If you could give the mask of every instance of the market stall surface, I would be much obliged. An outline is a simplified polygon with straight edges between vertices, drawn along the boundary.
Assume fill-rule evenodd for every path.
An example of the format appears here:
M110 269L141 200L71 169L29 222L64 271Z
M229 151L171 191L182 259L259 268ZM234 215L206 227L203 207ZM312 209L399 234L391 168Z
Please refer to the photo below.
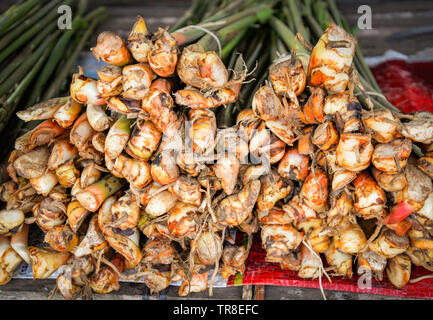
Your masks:
M357 34L360 45L366 57L383 55L389 48L408 55L412 55L429 48L433 42L433 31L428 32L428 25L432 29L433 1L376 1L372 0L354 1L339 0L339 7L346 17L350 25L355 25L359 16L357 10L360 5L369 5L372 9L373 17L371 30L360 30ZM119 291L104 295L94 294L94 299L100 300L113 299L123 300L138 299L187 299L191 300L200 299L224 299L228 300L243 299L279 299L283 300L312 299L323 299L320 290L312 288L284 287L274 286L235 286L224 288L214 288L214 295L210 298L207 291L196 293L191 293L189 297L178 297L178 287L171 286L159 294L151 295L145 285L141 283L123 282ZM103 31L113 31L126 38L137 14L143 16L150 30L155 31L160 26L171 25L180 17L191 2L184 0L170 0L150 1L130 0L124 1L106 0L104 1L94 1L89 5L95 7L101 5L106 5L109 17L98 28L90 42L95 44L97 34ZM0 287L0 299L15 299L19 300L38 299L46 299L55 285L54 279L32 281L28 279L15 279L8 284ZM324 290L328 299L358 300L373 299L408 299L361 293ZM7 0L0 3L0 11L3 11L14 2ZM415 36L408 36L404 33L410 29L415 33L422 33ZM52 299L63 299L58 293ZM391 41L389 37L394 37L397 41ZM84 57L89 53L83 52Z

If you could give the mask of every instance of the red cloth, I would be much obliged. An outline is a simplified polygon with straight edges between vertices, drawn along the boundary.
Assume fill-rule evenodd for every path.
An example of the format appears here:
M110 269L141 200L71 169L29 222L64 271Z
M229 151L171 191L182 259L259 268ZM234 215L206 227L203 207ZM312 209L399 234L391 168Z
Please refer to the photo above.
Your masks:
M433 112L433 62L421 62L411 63L401 60L390 60L371 69L379 85L387 99L405 113L413 111L426 110ZM316 288L320 288L318 280L308 280L297 277L296 272L282 270L278 264L265 262L266 253L262 248L260 236L256 233L246 265L245 274L241 277L230 277L227 285L271 285ZM355 267L353 267L354 275L352 279L346 279L339 277L331 277L332 283L328 281L326 277L322 277L322 285L324 289L382 295L398 297L419 298L433 298L433 279L426 279L413 284L409 284L399 291L389 282L384 271L384 279L380 282L372 279L370 288L359 287ZM412 266L411 279L432 273L423 268ZM242 236L239 232L237 242L241 244Z

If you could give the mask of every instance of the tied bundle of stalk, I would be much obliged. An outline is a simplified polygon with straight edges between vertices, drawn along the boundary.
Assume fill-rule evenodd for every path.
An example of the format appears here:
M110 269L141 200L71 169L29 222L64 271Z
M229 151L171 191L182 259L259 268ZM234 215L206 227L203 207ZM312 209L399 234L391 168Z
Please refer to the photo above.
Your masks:
M4 208L4 234L6 244L28 224L35 223L43 232L48 248L22 245L30 258L35 278L46 278L63 265L56 287L66 299L88 296L89 292L104 293L119 289L119 279L143 279L152 292L161 291L174 281L183 280L178 294L183 295L204 290L208 287L208 275L212 279L208 288L212 295L212 284L217 272L223 270L226 277L243 268L249 249L232 245L223 247L227 227L237 226L249 234L255 231L252 210L260 188L258 179L240 189L236 182L240 161L248 150L240 150L239 155L219 160L213 165L207 164L214 149L226 147L226 136L216 136L218 109L225 110L223 105L236 103L243 85L264 47L250 49L247 42L253 39L254 30L272 14L271 4L256 4L251 1L238 1L237 6L227 6L224 0L216 8L216 15L193 26L185 26L171 33L166 28L151 32L139 15L126 41L111 31L100 33L91 53L108 65L97 71L98 79L87 78L81 68L72 77L69 97L53 98L17 112L18 119L37 126L15 140L14 149L8 159L7 169L10 179L1 186ZM242 217L216 220L229 212L237 200L249 206ZM5 284L17 263L10 266L5 263L0 265L5 271ZM183 146L191 147L192 153L183 153L184 149L173 148L178 138ZM227 179L226 172L237 165L233 182ZM224 210L216 211L220 200L225 201ZM199 162L187 159L190 154ZM224 262L223 267L218 266L222 257ZM21 241L28 241L25 233Z
M40 101L55 97L66 90L67 79L72 73L76 59L98 23L105 17L105 9L101 7L91 12L86 14L87 0L74 1L70 0L56 0L52 1L40 0L27 0L18 5L13 6L0 16L0 110L0 132L6 131L6 139L3 138L1 158L4 159L6 152L18 135L23 133L22 127L24 123L13 116L16 111L32 105ZM57 11L59 7L65 5L72 8L72 24L70 29L61 30L58 25L60 15Z
M280 14L268 20L274 34L270 56L274 57L269 70L269 82L265 82L254 95L251 114L265 122L269 129L290 146L276 168L280 178L294 181L299 194L267 205L259 205L260 195L257 201L257 213L261 227L262 244L267 253L267 261L280 263L281 269L297 271L300 278L321 278L332 270L332 275L351 278L354 270L360 275L368 271L380 282L386 270L389 281L399 290L407 284L429 278L410 279L412 265L421 266L430 271L430 246L432 217L428 215L432 190L432 176L429 170L430 145L432 116L428 111L405 116L383 96L364 60L361 51L333 1L301 1L291 0L278 4L276 11ZM281 185L272 189L278 180L274 178L267 183L270 199L274 200L281 189ZM320 254L325 256L329 268L325 269Z

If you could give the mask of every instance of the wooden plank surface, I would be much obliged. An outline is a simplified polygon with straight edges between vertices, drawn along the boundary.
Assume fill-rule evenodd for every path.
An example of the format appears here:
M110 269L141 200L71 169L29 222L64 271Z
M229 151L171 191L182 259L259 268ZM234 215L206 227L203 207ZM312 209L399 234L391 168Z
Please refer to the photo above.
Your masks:
M338 0L339 6L351 26L355 25L358 18L357 10L360 5L367 4L372 8L373 18L373 28L369 30L360 30L357 35L365 56L374 56L384 54L386 50L391 49L407 54L413 54L423 49L432 47L433 39L433 33L428 34L395 42L387 40L392 34L420 26L433 25L433 1L387 0L364 0L358 1ZM107 7L108 18L101 24L89 42L89 47L95 44L97 33L104 31L114 31L123 37L127 36L137 15L144 16L150 30L156 31L158 27L174 24L191 2L187 0L161 0L157 1L143 0L96 0L88 2L91 8L103 5ZM8 284L0 287L0 299L46 299L55 284L55 280L31 280L15 279ZM318 289L268 286L262 287L255 286L244 292L245 297L271 299L310 299L319 300L323 298ZM104 295L95 294L93 299L187 299L186 297L177 297L178 287L171 287L160 295L150 296L144 284L130 283L122 283L119 291ZM192 293L188 299L241 299L243 295L243 287L231 287L227 288L215 288L213 297L208 297L208 292ZM384 296L324 290L328 299L345 300L390 299ZM9 0L1 0L0 5L1 13L15 1ZM62 299L58 294L53 299Z
M372 30L359 30L357 34L359 43L363 50L365 56L375 56L384 54L386 50L391 49L407 54L413 54L425 48L433 46L433 33L393 42L387 39L390 35L407 30L411 28L429 25L433 25L433 1L422 0L337 0L339 8L346 18L350 26L356 26L359 15L357 11L360 5L369 5L372 10ZM107 31L114 31L126 38L134 21L134 17L138 14L142 15L151 31L156 31L158 27L174 24L188 6L190 2L186 0L175 0L147 1L136 0L120 1L116 0L110 1L105 0L101 1L92 1L92 7L101 4L107 6L109 18L98 27L98 32ZM95 44L96 38L96 33L90 42Z
M359 17L357 10L360 5L369 5L372 10L372 30L359 30L357 34L359 44L362 48L365 56L372 56L383 55L387 49L392 49L407 54L413 54L426 48L433 48L433 32L420 36L413 37L398 41L391 41L388 39L392 34L406 31L412 28L427 26L433 26L433 1L425 1L415 0L411 1L403 0L398 1L380 0L364 0L348 1L342 0L337 3L350 26L355 26Z
M357 34L359 43L363 50L365 56L375 56L384 54L386 50L391 49L407 54L412 54L428 47L433 47L433 32L428 34L394 42L387 40L390 35L416 27L433 25L433 1L426 0L337 0L338 6L345 16L350 26L355 26L359 17L357 11L359 6L368 5L372 8L372 30L359 30ZM97 32L91 37L88 48L95 43L97 35L103 31L114 31L123 37L127 36L138 14L144 17L151 31L156 31L158 27L162 27L173 24L189 6L190 0L161 0L157 1L151 0L94 0L89 2L89 9L95 8L102 5L107 7L108 18L98 26ZM0 5L0 11L3 11L16 1L10 0L1 0Z
M222 300L238 300L242 298L242 286L223 288L214 288L214 296L209 298L208 291L197 293L191 293L189 297L178 297L178 287L170 287L164 292L154 295L150 295L146 286L141 283L121 283L120 290L107 294L94 294L92 299L99 300L109 300L113 299L122 300L164 299L173 300L200 300L207 299L211 300L215 299ZM45 280L38 280L14 279L8 284L0 287L0 300L16 299L17 300L46 300L55 285L55 280L51 279ZM257 291L263 290L259 286L254 286L250 299L293 300L323 300L322 293L318 289L289 287L269 286L264 286L263 291L256 296ZM405 298L399 298L357 293L325 290L325 294L328 300L389 300L394 299L402 300ZM61 295L57 293L52 299L55 300L63 299Z

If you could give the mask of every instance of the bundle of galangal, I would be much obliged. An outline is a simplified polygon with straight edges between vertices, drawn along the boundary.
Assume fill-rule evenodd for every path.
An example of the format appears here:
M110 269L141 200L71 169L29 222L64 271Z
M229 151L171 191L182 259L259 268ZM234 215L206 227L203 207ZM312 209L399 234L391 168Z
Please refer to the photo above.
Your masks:
M0 199L4 202L0 215L0 281L3 285L11 280L14 271L22 261L32 264L34 279L46 279L61 267L56 287L67 300L117 290L121 279L142 279L152 292L159 292L180 279L179 296L210 289L218 271L224 278L244 272L253 234L260 231L267 261L278 263L285 270L296 271L300 278L315 279L328 275L346 277L369 272L379 281L385 273L396 289L409 283L412 264L432 270L433 248L432 230L433 218L433 116L426 111L411 115L397 115L386 109L363 109L354 92L356 76L351 67L357 40L332 23L312 49L310 59L292 54L277 61L269 68L269 79L254 95L252 103L238 114L235 126L219 131L212 108L235 102L248 71L241 67L229 72L216 52L203 50L197 43L180 49L175 38L164 29L152 34L146 30L143 20L139 17L127 41L110 32L100 34L92 53L108 64L98 72L99 80L86 77L81 69L73 78L69 96L42 102L17 114L20 119L40 122L35 128L17 139L8 164L9 180L1 185ZM44 246L28 246L29 226L33 222L44 232ZM228 234L231 228L248 235L247 245L237 245ZM425 156L419 159L411 152L415 142L424 148Z

